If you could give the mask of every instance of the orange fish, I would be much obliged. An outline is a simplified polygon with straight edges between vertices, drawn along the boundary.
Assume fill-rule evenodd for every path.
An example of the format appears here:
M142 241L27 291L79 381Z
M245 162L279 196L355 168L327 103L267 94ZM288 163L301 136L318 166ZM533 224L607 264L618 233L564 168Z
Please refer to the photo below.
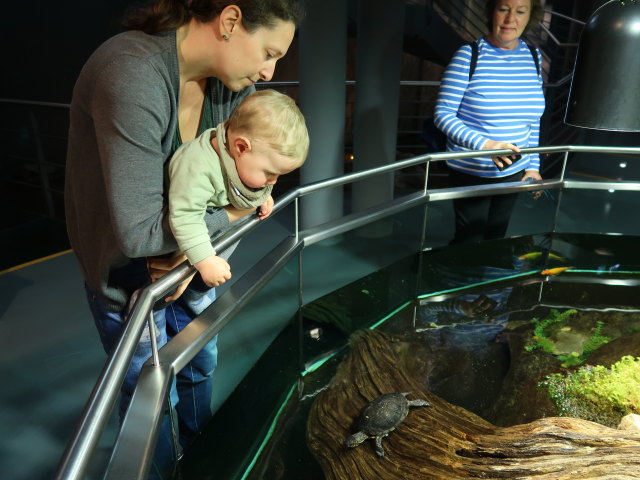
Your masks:
M556 268L547 269L540 271L541 275L557 275L561 273L566 270L574 268L575 267L558 267Z

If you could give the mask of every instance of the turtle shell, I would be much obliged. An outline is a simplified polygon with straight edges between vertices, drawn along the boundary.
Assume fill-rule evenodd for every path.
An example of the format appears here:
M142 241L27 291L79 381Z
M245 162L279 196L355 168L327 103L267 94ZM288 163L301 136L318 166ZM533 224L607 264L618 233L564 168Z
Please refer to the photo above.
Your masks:
M359 428L365 433L370 436L378 436L386 434L394 429L407 417L409 409L409 405L405 396L400 393L390 393L381 395L369 403L362 412L359 419Z

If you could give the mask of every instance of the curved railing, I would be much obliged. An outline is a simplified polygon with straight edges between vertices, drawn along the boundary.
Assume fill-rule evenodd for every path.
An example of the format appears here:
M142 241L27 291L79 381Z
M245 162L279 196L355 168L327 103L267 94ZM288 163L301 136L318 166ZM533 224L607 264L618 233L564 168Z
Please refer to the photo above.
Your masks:
M284 237L277 247L264 257L186 328L159 351L153 346L153 356L144 366L113 451L106 478L145 478L157 438L162 414L173 377L211 340L287 261L307 246L413 207L443 200L549 189L640 190L640 182L585 182L564 179L564 167L559 178L528 184L518 182L465 188L428 189L428 167L431 162L478 156L478 152L425 155L376 168L302 186L282 197L274 206L273 215L292 204L295 212L295 230L293 235ZM64 455L56 479L83 478L114 405L125 374L146 322L154 329L151 317L154 303L164 298L196 270L185 262L160 280L139 291L133 303L125 330L104 368L88 401L80 423ZM422 164L425 168L424 186L421 190L304 231L299 230L298 200L308 194ZM564 153L564 166L570 153L632 154L640 156L640 147L555 146L522 149L523 153ZM261 223L255 217L240 223L214 243L214 249L220 251L235 243ZM481 155L506 154L508 150L483 151Z

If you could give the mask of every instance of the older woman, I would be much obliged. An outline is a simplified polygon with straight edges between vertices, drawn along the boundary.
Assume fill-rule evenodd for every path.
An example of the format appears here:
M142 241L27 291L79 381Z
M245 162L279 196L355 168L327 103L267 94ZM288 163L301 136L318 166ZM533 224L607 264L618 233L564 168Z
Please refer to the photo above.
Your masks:
M287 53L302 12L294 0L153 0L146 5L130 11L125 22L126 31L108 40L95 51L82 70L74 89L71 111L66 176L65 204L69 237L83 273L89 304L105 350L110 353L118 340L126 320L126 306L133 292L182 261L184 257L171 258L178 245L169 227L164 176L165 165L179 146L226 119L245 96L254 91L254 82L271 80L277 61ZM215 339L179 374L171 396L178 413L181 443L186 446L211 416L211 376L218 359ZM176 301L156 311L154 317L159 333L158 344L162 346L214 300L216 294L202 285L200 289L188 288L182 295L183 287L168 299ZM120 413L125 413L142 365L151 355L149 334L146 330L124 381ZM249 213L229 207L209 209L204 218L210 235L214 236L234 221ZM157 472L166 471L162 465L156 464Z
M478 39L475 69L470 76L472 45L464 45L457 51L444 73L435 110L435 123L447 136L447 151L509 149L517 153L524 147L538 146L540 118L545 106L540 72L541 56L539 51L528 46L520 37L529 26L538 22L542 14L540 0L489 0L486 4L489 32L485 37ZM456 234L451 243L504 237L517 196L513 195L498 195L490 197L454 200ZM447 161L451 186L465 186L540 179L538 154L534 155L483 157Z

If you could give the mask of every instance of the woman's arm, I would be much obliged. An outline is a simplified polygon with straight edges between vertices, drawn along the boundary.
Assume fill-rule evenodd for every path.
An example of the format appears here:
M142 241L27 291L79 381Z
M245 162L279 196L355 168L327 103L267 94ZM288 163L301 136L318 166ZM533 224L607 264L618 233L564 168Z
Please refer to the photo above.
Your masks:
M471 49L470 45L464 45L458 50L445 70L441 83L434 113L434 122L437 127L446 134L449 139L462 147L473 150L480 150L488 139L475 130L469 127L458 118L458 111L469 84L469 74L471 54Z

